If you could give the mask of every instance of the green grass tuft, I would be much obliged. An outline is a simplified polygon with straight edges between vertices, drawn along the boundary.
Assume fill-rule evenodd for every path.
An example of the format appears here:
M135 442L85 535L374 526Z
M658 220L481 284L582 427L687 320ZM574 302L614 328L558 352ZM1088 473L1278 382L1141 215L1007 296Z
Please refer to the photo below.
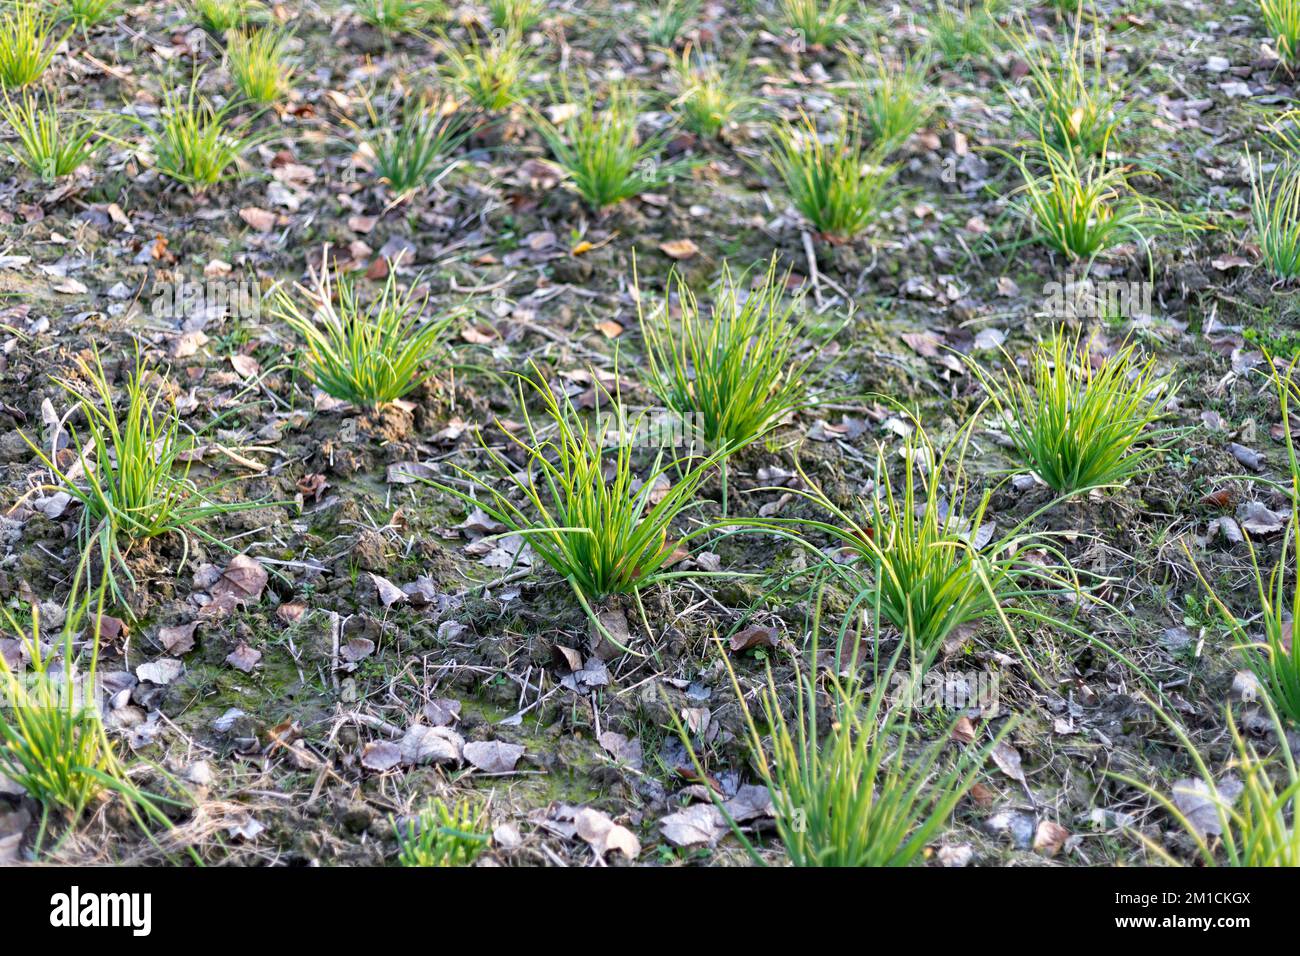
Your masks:
M56 34L54 16L42 10L41 3L19 1L0 13L0 89L7 91L20 90L38 81L49 66L63 37Z
M125 560L133 544L169 534L179 535L187 556L191 534L219 547L224 545L201 528L202 523L215 515L264 506L265 502L223 502L213 497L221 484L202 490L189 477L190 457L194 442L170 397L166 381L137 360L125 383L125 411L117 409L112 388L97 352L92 364L78 357L76 378L55 380L84 420L83 427L66 426L72 456L49 454L24 434L29 445L55 479L50 489L65 492L81 505L78 535L86 554L97 554L116 599L124 601L124 592L116 577L121 571L133 587L135 581Z
M69 21L79 28L84 29L95 26L116 16L119 11L119 0L62 0L59 9L59 17Z
M354 8L358 16L367 24L386 33L408 33L420 30L444 12L444 5L438 0L354 0Z
M869 65L861 58L851 57L849 63L855 84L852 94L861 122L873 145L886 154L895 151L926 123L934 107L934 100L927 86L928 62L926 56L909 56L900 63L889 62L878 56Z
M518 32L511 30L499 30L494 32L486 46L474 38L468 50L463 50L445 34L441 36L443 60L440 72L452 88L476 107L488 113L502 113L523 99L526 92L526 78L535 66L534 59Z
M248 102L263 106L272 104L286 95L292 86L293 68L286 58L286 47L290 35L268 28L245 33L231 33L226 51L230 72L236 87Z
M702 137L713 139L735 123L742 121L754 112L755 100L748 95L744 78L745 52L737 56L732 67L725 68L715 59L692 61L692 49L688 46L681 55L672 59L673 68L677 81L678 94L669 107L684 127Z
M398 127L385 126L366 140L366 145L375 157L375 170L381 182L386 184L396 200L401 201L424 189L431 188L456 166L457 162L452 155L468 135L463 118L459 113L442 113L440 105L419 99L407 107Z
M1300 159L1283 160L1266 179L1261 163L1253 164L1252 191L1252 214L1257 242L1262 260L1277 278L1287 280L1300 279Z
M662 134L642 138L638 131L638 113L633 93L625 87L612 87L603 109L598 107L595 96L588 91L568 118L557 125L539 116L539 129L555 161L568 175L573 186L594 212L601 212L618 203L663 186L692 167L693 163L686 160L664 162L660 157L668 139Z
M780 25L800 38L804 48L830 46L842 38L849 30L848 16L853 7L851 0L778 0L777 5L781 15Z
M843 675L841 667L821 668L819 617L814 617L807 668L796 663L797 676L791 713L787 717L769 665L765 686L758 692L762 730L728 656L723 655L740 708L754 765L772 797L776 827L790 862L797 867L905 867L924 861L926 847L943 831L956 807L973 786L991 751L1011 729L1008 723L982 746L970 745L948 758L952 728L927 742L914 724L910 701L891 701L897 656L874 669L875 684L867 691L864 674ZM717 805L755 861L763 861L721 804ZM854 648L867 643L860 631L848 634ZM678 721L678 730L694 759L692 743Z
M726 262L710 308L704 311L683 276L674 271L662 307L650 321L640 312L648 366L646 384L666 407L696 423L705 444L714 450L742 447L762 437L791 414L814 403L809 391L819 377L811 370L817 352L810 345L802 355L806 325L802 297L786 299L786 275L778 273L775 255L760 286L745 289L748 274L733 276ZM674 291L682 314L675 326L668 318Z
M629 426L620 414L598 413L594 424L586 425L567 396L558 397L545 382L524 378L544 405L541 423L524 406L526 437L506 434L526 463L522 468L486 444L482 450L494 472L521 501L491 485L488 478L462 471L481 492L476 496L448 486L436 486L485 512L512 532L522 535L537 555L570 584L584 605L614 594L631 594L662 579L673 553L714 528L703 524L675 538L672 532L679 519L691 508L697 491L724 456L720 454L693 461L659 448L650 465L639 473L633 462L636 451L628 435L637 433L640 421Z
M452 806L436 798L413 819L407 819L405 827L394 825L398 846L398 861L402 867L459 867L471 865L489 845L489 835L486 829L486 814L480 809L475 809L467 800Z
M1276 44L1278 54L1286 61L1293 64L1300 62L1300 0L1259 0L1260 11L1269 32L1269 36Z
M700 8L700 0L659 0L650 11L642 13L640 17L646 33L646 37L653 46L668 48L672 47L684 30L689 22L697 16Z
M17 141L4 144L10 153L48 185L91 161L101 145L96 122L75 112L62 111L51 99L39 106L35 97L26 94L16 103L6 98L0 109L0 115L14 132Z
M199 193L227 180L238 178L241 158L265 136L251 135L249 119L231 122L237 105L229 102L219 108L198 91L200 77L197 73L186 90L170 89L164 94L157 127L150 125L137 117L135 121L145 133L150 145L154 166L159 173Z
M436 373L447 358L446 332L457 314L451 313L430 321L421 320L428 298L416 299L419 276L404 293L397 286L396 263L390 263L388 274L379 296L368 305L363 304L350 280L342 273L333 278L324 266L310 288L297 286L297 295L279 292L272 313L286 322L306 343L304 372L310 381L330 396L364 407L375 407L404 397ZM305 308L298 299L307 299Z
M801 113L801 123L778 126L770 142L769 159L783 181L795 207L819 233L831 240L842 241L853 239L879 218L891 196L890 187L896 168L885 164L881 149L866 150L856 120L845 116L830 143L823 142L812 119Z
M1177 386L1156 371L1154 357L1140 362L1131 343L1111 356L1094 356L1090 345L1058 329L1030 358L1028 377L1009 359L1011 370L999 380L974 367L976 372L1005 421L1005 427L1021 462L1060 495L1091 489L1120 485L1152 469L1178 430L1154 428L1177 393Z

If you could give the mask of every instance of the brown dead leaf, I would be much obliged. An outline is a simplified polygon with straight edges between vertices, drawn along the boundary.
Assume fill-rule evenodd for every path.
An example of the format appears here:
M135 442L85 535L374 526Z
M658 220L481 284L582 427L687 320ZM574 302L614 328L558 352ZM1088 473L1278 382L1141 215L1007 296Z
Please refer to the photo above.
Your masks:
M242 207L238 214L244 222L257 232L264 233L271 231L277 223L277 214L257 207Z
M690 259L699 253L699 248L690 238L665 241L659 245L659 249L670 258L680 261Z
M636 859L642 850L639 841L630 830L613 822L610 817L600 811L590 808L584 808L575 813L574 820L577 835L590 845L594 852L602 858L612 850L617 850L630 860Z

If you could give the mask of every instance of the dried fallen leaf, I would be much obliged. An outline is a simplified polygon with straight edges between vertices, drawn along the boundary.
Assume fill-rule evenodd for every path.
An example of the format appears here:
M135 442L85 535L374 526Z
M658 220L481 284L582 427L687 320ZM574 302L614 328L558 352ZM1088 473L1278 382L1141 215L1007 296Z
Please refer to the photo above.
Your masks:
M385 609L395 603L409 601L409 596L385 577L370 573L368 574L377 590L379 598Z
M174 656L179 656L189 652L195 645L194 634L198 625L197 621L192 623L170 626L163 626L158 633L158 639L166 652Z
M263 233L268 232L275 227L277 220L277 214L257 207L246 207L239 210L239 217L254 230Z
M389 741L377 741L368 743L363 750L361 758L361 764L363 768L377 772L385 772L393 769L401 763L403 755L401 749L395 744Z
M614 823L606 814L591 808L583 808L576 813L574 819L577 835L590 845L597 855L603 857L612 850L617 850L622 853L629 859L636 859L642 850L639 841L633 833L625 827Z
M679 260L689 259L698 254L699 248L690 238L665 241L659 245L659 249L672 259Z
M400 743L401 760L410 765L456 763L461 761L465 744L463 738L459 734L447 727L433 727L417 724L410 727Z
M734 654L758 647L775 647L777 642L775 628L755 625L744 629L732 635L730 642L730 649Z
M666 840L676 846L683 847L703 844L714 845L728 829L721 813L710 803L705 804L696 804L662 818L659 822L660 830Z
M1024 784L1025 779L1021 763L1021 756L1016 748L1004 740L999 743L991 752L991 756L995 764L1010 778Z
M1070 834L1066 828L1052 821L1042 820L1038 825L1033 842L1033 849L1049 857L1055 856L1061 849Z
M1172 789L1172 799L1176 807L1186 818L1189 825L1203 837L1222 835L1219 809L1227 810L1233 805L1243 789L1242 781L1228 775L1212 789L1202 778L1185 778L1175 782Z
M242 642L225 659L231 666L245 673L252 673L262 657L262 653Z
M525 751L524 746L498 741L477 741L464 744L464 759L483 772L500 774L513 772L518 761Z

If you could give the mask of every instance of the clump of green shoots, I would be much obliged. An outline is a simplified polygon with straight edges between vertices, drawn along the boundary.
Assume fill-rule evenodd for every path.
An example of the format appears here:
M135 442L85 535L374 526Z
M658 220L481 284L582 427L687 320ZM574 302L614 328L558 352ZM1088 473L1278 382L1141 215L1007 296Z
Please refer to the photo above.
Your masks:
M1072 494L1089 489L1120 485L1152 469L1178 430L1154 428L1178 390L1168 377L1158 374L1154 357L1138 360L1133 343L1106 357L1094 356L1090 342L1080 345L1080 337L1058 330L1032 354L1027 377L1016 364L999 380L974 367L1004 421L1019 460L1058 494Z
M40 3L20 0L0 13L0 88L6 91L19 90L36 82L49 66L62 39L55 31L55 22L51 15L43 11Z
M1031 48L1028 36L1016 40L1020 55L1028 65L1027 77L1032 91L1032 108L1013 102L1036 136L1062 151L1077 150L1085 156L1103 156L1126 111L1123 86L1111 79L1105 68L1104 43L1100 31L1095 33L1091 69L1084 62L1080 16L1077 20L1071 45L1054 45L1050 54Z
M827 47L838 41L849 30L848 15L853 6L850 0L777 0L781 15L782 25L797 36L805 47Z
M1271 38L1276 42L1279 55L1285 60L1292 63L1300 62L1300 0L1259 0L1260 10Z
M889 197L895 167L884 164L884 155L879 147L869 150L864 146L857 119L845 115L830 142L823 141L812 119L802 113L799 124L784 123L775 130L769 152L770 161L783 181L796 209L829 241L845 241L854 238L879 218Z
M1193 841L1201 864L1212 867L1222 864L1232 867L1300 867L1300 819L1297 815L1300 774L1290 748L1286 728L1268 700L1263 701L1281 745L1276 749L1281 759L1262 754L1240 731L1230 708L1225 712L1234 753L1222 777L1216 777L1184 729L1159 707L1154 707L1193 761L1197 777L1174 782L1172 799L1135 778L1120 774L1113 775L1156 800ZM1163 847L1143 835L1142 842L1164 862L1176 865L1178 861ZM1199 808L1208 807L1213 816L1198 808L1195 815L1179 808L1177 797L1184 795ZM1282 780L1275 783L1275 772Z
M927 742L913 722L911 699L891 700L898 655L875 669L875 684L865 688L866 673L839 674L833 666L819 673L820 602L813 623L808 668L798 666L792 714L785 714L769 664L756 719L728 658L724 657L743 716L746 734L758 775L771 794L777 830L791 864L801 867L905 867L922 861L926 846L942 832L958 803L971 790L989 754L1010 729L1009 723L982 746L971 745L949 758L950 732ZM763 862L743 833L720 806L736 834L756 862ZM860 629L844 638L855 648L864 642ZM679 724L679 731L689 748L691 742Z
M354 0L354 8L358 16L367 24L386 33L402 33L418 31L443 12L443 4L438 0Z
M45 451L30 439L26 441L55 479L50 489L65 492L81 505L78 536L87 554L97 553L115 597L124 597L115 575L120 569L133 586L135 580L125 560L132 545L168 534L178 534L187 553L191 534L221 548L221 542L200 527L209 517L262 506L264 502L224 502L212 498L220 484L201 490L189 476L190 455L194 442L169 394L166 381L138 360L124 382L125 408L120 412L115 404L113 390L97 352L92 363L79 356L76 361L77 378L54 380L73 401L73 409L85 419L84 430L68 425L71 459Z
M206 30L219 36L229 31L243 28L249 21L261 17L266 11L251 0L188 0L193 13Z
M522 100L525 92L525 78L534 65L533 58L518 32L511 30L497 30L485 46L474 38L468 50L463 50L444 34L442 46L444 60L441 72L452 87L475 106L488 113L502 113Z
M395 263L390 263L387 277L379 296L367 305L362 302L351 280L342 272L333 277L327 265L311 277L311 287L298 286L294 296L283 291L276 297L272 312L287 323L306 343L305 376L328 395L364 407L373 407L399 400L435 374L447 352L446 331L456 316L453 312L432 321L421 321L427 298L417 298L418 279L405 291L398 289Z
M293 66L287 61L286 53L289 35L268 28L245 33L232 33L226 50L231 75L238 90L249 102L260 105L268 105L277 101L290 90L293 79Z
M228 103L218 107L198 90L200 77L196 74L186 91L174 88L165 92L156 128L137 117L134 121L143 129L150 144L154 167L163 175L199 193L238 175L238 167L245 153L263 138L249 132L250 120L244 119L232 122L237 105Z
M1300 278L1300 161L1291 160L1280 163L1266 179L1261 163L1253 163L1252 192L1252 217L1261 257L1272 273L1280 279L1289 280Z
M647 37L652 45L667 48L673 45L689 23L698 13L700 6L700 0L659 0L650 11L643 13L641 17Z
M488 8L491 20L494 26L499 29L516 32L521 34L540 22L546 9L545 4L542 0L488 0Z
M850 59L850 68L856 81L853 94L859 117L872 143L885 153L890 153L902 146L927 120L935 104L927 88L928 60L923 54L904 57L901 63L890 63L878 55L870 65L857 56Z
M482 510L513 533L521 535L544 562L568 582L594 621L589 602L617 594L630 594L674 575L665 569L674 553L714 527L701 525L675 538L672 533L675 523L691 507L697 491L723 456L719 453L704 459L672 458L667 448L658 449L650 466L640 474L634 464L635 447L620 413L598 412L592 425L585 424L568 396L557 397L534 368L534 378L522 378L542 402L544 421L538 422L524 404L525 437L505 432L527 461L522 470L501 453L485 445L483 451L494 471L523 502L489 484L482 476L461 471L483 493L476 496L450 486L435 486ZM629 429L634 437L645 420L638 419Z
M940 0L936 10L925 23L930 45L938 54L941 60L951 67L960 67L988 56L995 50L994 37L997 26L990 4L985 0L975 9L968 0L958 10L944 0Z
M398 846L398 861L402 867L459 867L471 865L487 847L490 838L486 828L486 814L466 800L451 806L441 799L435 799L413 819L408 819L404 828L400 825L394 825Z
M49 636L42 634L39 608L32 606L30 628L19 622L8 607L2 609L4 632L21 643L23 655L31 663L16 671L0 653L0 764L0 773L16 782L46 813L56 812L76 820L105 789L106 783L122 779L112 746L108 739L94 701L99 633L96 626L90 649L87 671L77 671L78 649L86 616L86 602L73 596L59 638L45 646Z
M1290 428L1283 429L1291 481L1286 490L1292 502L1292 511L1278 561L1266 579L1261 569L1253 543L1249 547L1254 574L1258 611L1248 622L1262 622L1262 636L1249 630L1246 621L1239 619L1194 563L1198 576L1249 667L1264 690L1273 708L1294 725L1300 726L1300 642L1293 640L1293 620L1300 615L1300 577L1296 571L1296 555L1300 553L1300 520L1296 513L1300 498L1300 466ZM1272 375L1280 403L1281 422L1289 422L1293 404L1300 400L1300 386L1295 377L1296 364L1293 360L1284 375L1273 368Z
M1040 175L1031 169L1029 160L1022 154L1014 158L1024 179L1021 213L1034 227L1040 241L1046 246L1075 260L1091 263L1097 256L1129 239L1145 245L1149 237L1169 227L1169 211L1156 201L1140 195L1132 186L1137 174L1131 168L1113 163L1105 157L1081 159L1072 151L1061 152L1044 140L1038 145L1047 170Z
M786 299L784 277L777 272L775 256L760 286L744 290L745 273L736 279L725 262L710 311L703 311L683 275L672 273L663 309L651 320L640 314L649 370L645 383L667 408L691 423L707 448L718 451L742 448L768 433L788 416L815 403L809 392L819 376L812 371L815 349L800 354L807 322L801 298ZM669 320L671 296L675 289L682 314L676 329Z
M993 525L984 523L992 491L976 496L965 467L965 452L977 415L970 418L942 450L937 449L917 423L903 445L904 473L897 482L891 477L884 448L878 448L871 491L856 509L841 508L799 469L809 490L800 492L829 516L825 519L766 519L772 526L798 526L819 531L838 544L848 562L827 564L827 570L843 580L853 596L853 608L865 608L887 620L922 656L935 653L960 626L998 620L1013 642L1019 645L1007 615L1038 616L1026 599L1074 587L1060 570L1065 560L1044 538L1023 532L1025 521L995 538ZM1033 550L1049 555L1050 562L1029 557Z
M754 100L747 94L743 76L745 59L743 55L737 57L733 65L725 69L714 59L692 61L692 51L689 46L673 62L679 93L672 102L671 109L683 126L700 136L711 139L719 136L725 129L749 115L753 110Z
M75 171L79 167L91 161L100 146L97 125L94 121L75 112L67 113L49 99L42 107L31 94L25 94L17 103L7 100L0 107L0 115L16 135L16 141L5 144L10 153L44 182L48 184Z
M60 8L60 16L83 30L108 20L117 14L119 0L62 0Z
M454 112L443 112L442 105L420 99L407 107L398 127L384 126L366 140L365 145L375 157L375 171L397 200L402 200L423 189L432 187L457 165L457 161L452 154L468 135L462 115Z
M687 160L664 162L660 158L668 140L662 133L642 138L638 130L639 115L633 92L617 85L610 90L604 109L598 107L595 97L589 90L567 118L558 125L539 117L539 129L555 161L568 175L573 186L594 212L601 212L618 203L663 186L693 165Z

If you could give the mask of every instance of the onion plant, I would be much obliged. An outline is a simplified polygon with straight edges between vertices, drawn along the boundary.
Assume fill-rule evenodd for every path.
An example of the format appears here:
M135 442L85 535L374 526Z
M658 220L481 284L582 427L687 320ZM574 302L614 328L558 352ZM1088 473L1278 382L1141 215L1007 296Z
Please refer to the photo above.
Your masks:
M422 319L429 297L418 298L419 276L405 292L398 287L396 264L392 262L379 296L366 305L347 274L323 266L319 274L312 273L309 287L297 286L294 295L280 289L272 307L273 314L287 323L306 343L303 370L309 381L330 396L367 408L400 400L445 366L447 355L447 330L458 314L451 312L433 320Z
M81 506L77 533L86 554L98 556L114 597L124 603L125 592L117 578L122 573L132 587L136 582L126 560L133 545L168 534L176 534L184 547L181 566L187 559L191 535L219 547L225 546L201 526L211 517L266 505L265 501L222 501L214 497L224 483L200 489L189 476L193 436L170 399L166 381L137 358L124 383L125 409L118 411L113 389L97 351L92 361L76 358L77 377L54 379L73 403L72 411L84 418L84 431L72 424L66 425L71 455L57 451L63 424L53 437L49 453L24 435L30 447L55 478L49 489L65 492Z
M521 535L539 558L569 584L598 629L600 625L590 604L612 595L632 595L639 601L639 590L689 572L668 572L672 559L695 540L717 529L711 524L701 524L678 534L677 523L692 509L698 490L730 450L694 459L663 446L647 449L648 467L637 468L637 436L648 431L644 415L629 425L621 409L599 411L591 425L583 421L568 395L557 396L535 368L531 377L521 376L520 402L524 409L524 436L505 433L526 462L522 470L502 453L484 444L482 450L490 469L506 488L500 491L488 476L456 468L475 490L471 492L436 482L429 483L481 510L515 534ZM541 420L526 409L523 381L542 403Z
M1058 330L1030 356L1028 375L1009 359L1010 370L999 379L972 365L1002 417L1019 460L1058 494L1069 494L1095 488L1118 486L1151 469L1181 430L1156 427L1178 390L1169 377L1158 374L1154 357L1139 360L1132 343L1107 356L1094 356L1090 342L1081 344L1079 335Z
M1174 783L1172 798L1128 775L1111 775L1141 791L1159 803L1193 842L1198 862L1205 866L1256 867L1300 867L1300 771L1289 747L1287 729L1267 699L1263 704L1281 744L1272 755L1264 753L1242 733L1229 707L1225 712L1233 752L1227 769L1217 778L1185 730L1160 707L1153 707L1193 762L1196 776ZM1179 863L1164 847L1144 835L1138 835L1148 849L1167 864ZM1179 806L1178 796L1185 794L1198 807L1194 812Z
M16 0L0 12L0 90L9 91L22 89L38 81L49 66L57 49L67 32L57 33L54 15L40 3L33 0Z
M394 825L398 846L398 861L402 867L458 867L471 865L486 848L489 842L489 835L486 829L486 814L466 800L452 806L439 799L435 799L413 819L406 820L404 827L399 824Z
M1255 233L1261 257L1273 275L1280 279L1289 280L1300 278L1300 159L1289 159L1282 162L1266 178L1261 163L1253 163L1252 194L1252 210Z
M6 99L0 106L0 115L13 131L16 141L4 144L10 153L45 183L49 184L90 162L101 146L98 126L94 120L77 112L61 109L49 98L41 105L32 94L25 94L17 102Z
M605 106L600 109L594 95L588 90L569 116L558 125L539 117L539 130L557 164L568 174L571 184L594 212L601 212L618 203L663 186L695 165L689 160L664 161L661 156L668 139L663 133L642 137L638 130L638 114L634 94L625 87L615 86L610 91Z
M916 724L912 700L890 698L899 655L857 673L857 660L846 668L822 667L819 654L820 602L812 626L807 668L797 664L793 706L787 716L769 664L756 718L727 655L723 655L742 714L753 765L771 795L777 832L790 862L798 867L903 867L923 862L927 845L943 832L958 804L973 787L990 753L1012 728L1010 723L988 734L987 742L958 748L952 742L951 727L931 740L925 739ZM756 863L765 862L720 801L714 802ZM677 728L700 773L704 772L685 728L677 720ZM860 630L848 635L854 648L866 643ZM876 682L869 689L865 682L869 672Z
M890 197L895 167L884 164L884 152L878 147L870 151L864 146L857 119L845 115L830 142L822 141L813 119L802 113L800 123L778 125L771 140L769 158L784 184L794 206L820 234L831 241L846 241L856 237L881 216Z

